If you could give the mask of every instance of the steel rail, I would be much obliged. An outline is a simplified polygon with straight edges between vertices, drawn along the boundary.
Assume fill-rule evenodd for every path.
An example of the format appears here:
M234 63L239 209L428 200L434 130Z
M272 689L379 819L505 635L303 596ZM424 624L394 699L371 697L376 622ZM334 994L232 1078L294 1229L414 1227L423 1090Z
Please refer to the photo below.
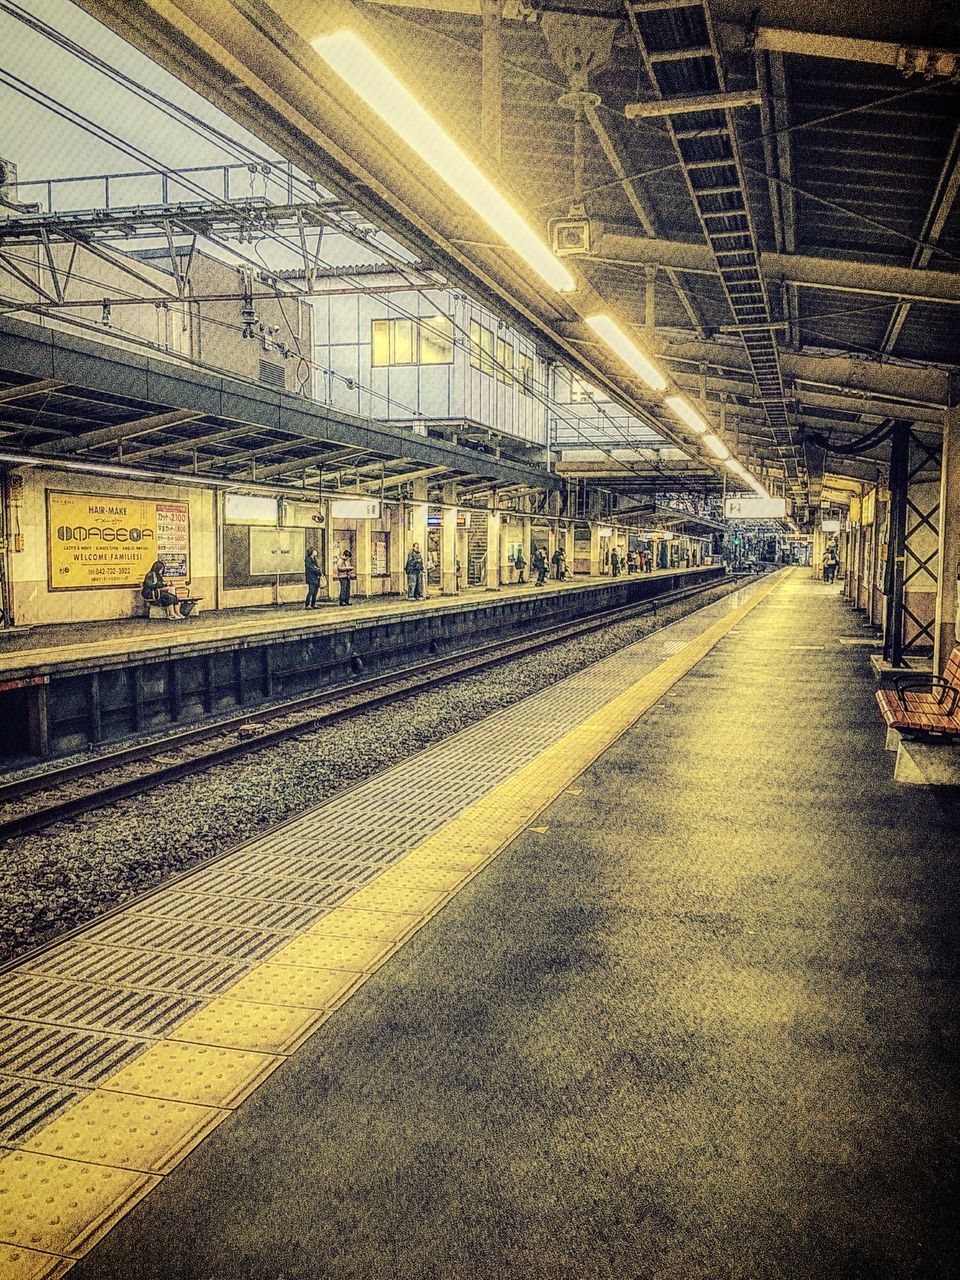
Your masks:
M502 640L298 698L146 743L137 744L99 757L0 784L0 804L13 804L32 795L49 796L74 782L102 776L111 770L161 756L217 738L233 736L246 726L273 721L318 708L314 715L214 747L203 754L172 762L162 762L149 771L72 796L0 820L0 842L20 837L77 815L144 792L277 743L483 671L501 661L514 659L630 618L656 612L660 606L689 599L724 584L735 590L740 574L595 613L588 618L559 623L510 639ZM347 698L346 706L328 706Z

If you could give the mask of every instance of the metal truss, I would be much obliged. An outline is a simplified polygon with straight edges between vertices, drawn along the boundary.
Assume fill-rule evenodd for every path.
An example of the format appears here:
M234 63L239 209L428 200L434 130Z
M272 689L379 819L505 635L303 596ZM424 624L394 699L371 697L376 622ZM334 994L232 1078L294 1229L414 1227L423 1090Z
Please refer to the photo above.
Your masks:
M626 0L625 6L634 37L657 97L666 102L680 96L684 109L662 116L729 304L750 361L790 495L798 502L806 501L806 469L788 415L775 331L762 271L731 107L715 105L691 113L688 106L691 93L723 93L726 89L720 54L709 9L701 0Z
M928 653L934 642L934 613L927 619L906 601L920 594L936 595L939 582L940 477L942 454L940 445L920 436L905 423L899 421L894 428L890 466L891 503L886 584L887 606L883 656L895 666L909 665L911 657Z

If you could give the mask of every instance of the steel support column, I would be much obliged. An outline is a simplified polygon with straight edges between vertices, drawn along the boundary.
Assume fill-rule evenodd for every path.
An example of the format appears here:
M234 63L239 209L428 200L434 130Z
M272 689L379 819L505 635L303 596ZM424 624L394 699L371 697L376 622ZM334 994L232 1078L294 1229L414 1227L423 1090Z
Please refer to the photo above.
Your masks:
M909 427L905 422L897 421L894 426L891 438L891 452L889 477L890 509L885 582L886 610L884 629L884 659L896 667L903 664L903 606L906 517L909 462Z
M939 547L939 572L934 637L934 672L942 674L958 636L957 630L960 566L960 402L960 385L955 381L951 387L951 402L945 411L941 468Z

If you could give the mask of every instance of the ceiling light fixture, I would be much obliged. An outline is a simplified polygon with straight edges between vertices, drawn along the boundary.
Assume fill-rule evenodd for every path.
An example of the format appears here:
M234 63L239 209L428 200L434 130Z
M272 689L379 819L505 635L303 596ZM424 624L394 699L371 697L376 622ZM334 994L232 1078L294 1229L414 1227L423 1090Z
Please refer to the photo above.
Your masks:
M550 286L560 292L571 292L578 286L573 275L503 195L394 74L353 31L345 29L312 40L312 47L326 63L378 116Z
M703 443L712 454L721 461L725 461L730 456L729 451L720 439L714 434L709 432L702 437Z
M709 431L709 424L691 404L681 395L672 395L665 398L665 403L677 417L693 430L701 435Z
M667 379L646 356L627 334L609 315L598 314L586 318L586 322L603 341L654 391L663 391L667 385Z

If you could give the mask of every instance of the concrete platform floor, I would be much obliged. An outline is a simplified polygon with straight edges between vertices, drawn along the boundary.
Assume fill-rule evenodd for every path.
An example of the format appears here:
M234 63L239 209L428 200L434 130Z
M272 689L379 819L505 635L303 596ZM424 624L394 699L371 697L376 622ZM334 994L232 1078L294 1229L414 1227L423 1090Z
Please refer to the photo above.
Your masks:
M536 822L455 899L70 1273L80 1280L592 1280L799 1280L957 1277L957 975L959 802L955 793L895 786L863 648L839 643L853 628L836 590L798 572L755 609Z

